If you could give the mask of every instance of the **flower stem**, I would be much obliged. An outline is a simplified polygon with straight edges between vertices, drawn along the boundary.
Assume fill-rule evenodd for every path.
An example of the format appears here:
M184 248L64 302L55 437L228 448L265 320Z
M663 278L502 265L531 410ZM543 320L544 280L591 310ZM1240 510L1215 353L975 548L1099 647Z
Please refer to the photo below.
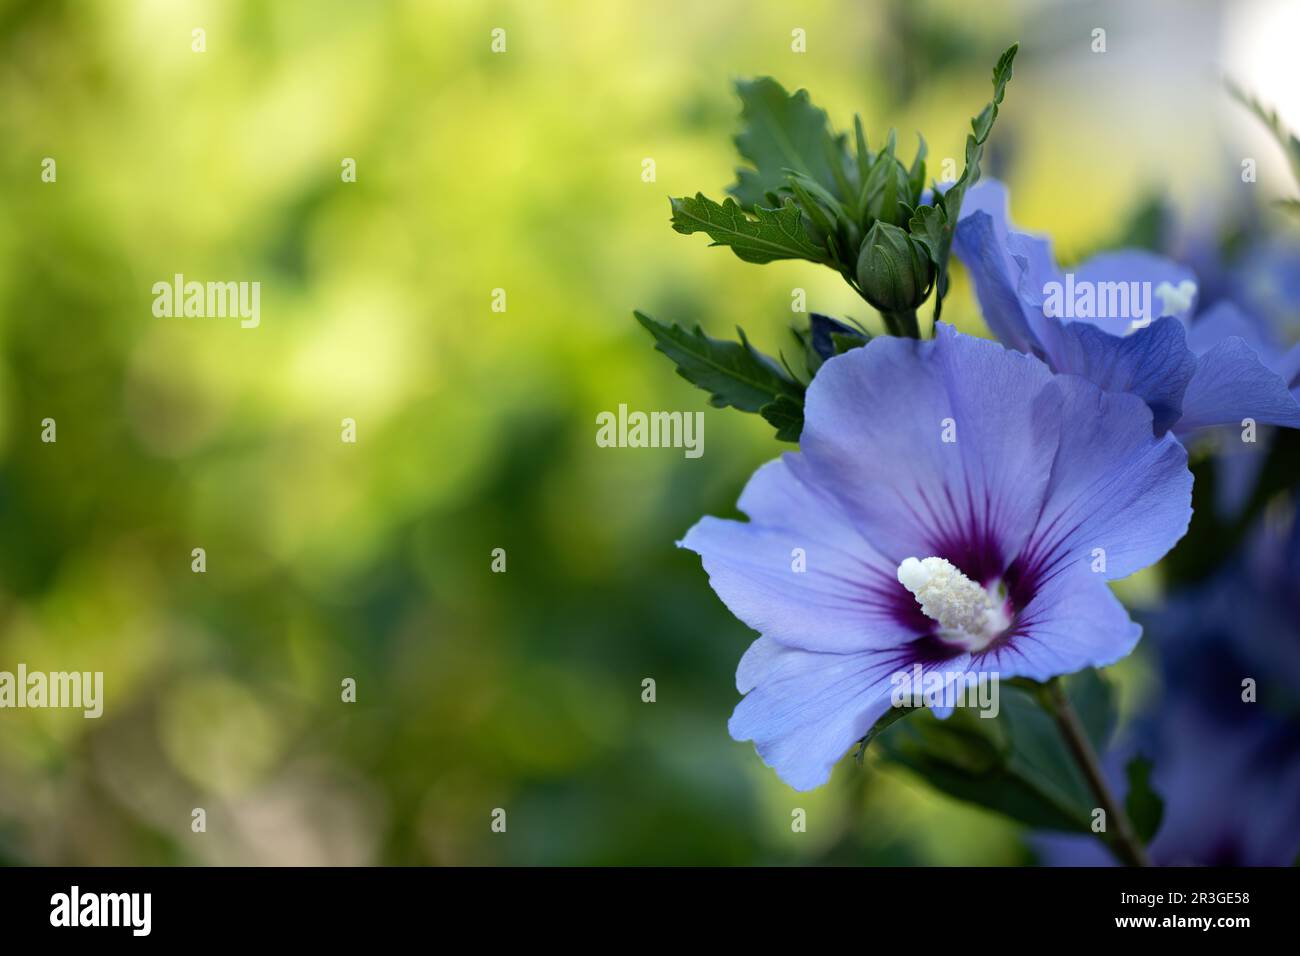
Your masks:
M880 311L880 317L885 328L886 334L897 337L901 335L896 314L884 311Z
M1085 731L1058 678L1054 678L1044 686L1044 703L1057 722L1073 756L1105 814L1107 821L1113 823L1114 833L1108 844L1113 853L1125 864L1131 866L1150 866L1145 849L1137 837L1123 806L1115 797L1106 780L1097 755Z
M904 312L888 313L881 313L886 325L891 334L902 337L920 338L919 324L916 311L912 309Z

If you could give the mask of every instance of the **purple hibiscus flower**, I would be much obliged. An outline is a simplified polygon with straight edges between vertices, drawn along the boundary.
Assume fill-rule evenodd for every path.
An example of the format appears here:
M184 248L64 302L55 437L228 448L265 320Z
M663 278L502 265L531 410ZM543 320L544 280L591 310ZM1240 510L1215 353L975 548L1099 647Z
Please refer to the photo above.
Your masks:
M952 249L970 272L986 323L1005 345L1042 358L1054 371L1084 376L1107 391L1133 392L1150 405L1157 435L1171 428L1180 436L1214 425L1238 425L1247 417L1260 424L1300 427L1300 346L1287 351L1229 301L1220 301L1204 314L1193 318L1198 285L1191 270L1150 252L1129 250L1100 254L1065 274L1056 265L1048 239L1015 231L1009 223L1007 191L1001 183L985 179L967 194Z
M754 741L759 755L792 787L808 790L827 781L833 765L891 706L891 677L918 667L956 685L974 683L986 674L1039 680L1113 662L1131 652L1141 633L1105 584L1159 560L1185 532L1189 520L1191 479L1183 447L1171 436L1153 437L1151 410L1132 394L1109 394L1077 376L1054 376L1041 361L938 325L933 342L883 337L826 362L808 389L800 451L769 463L754 474L738 502L748 523L705 517L680 542L700 555L714 589L735 615L761 634L738 664L737 685L743 697L729 723L733 738Z

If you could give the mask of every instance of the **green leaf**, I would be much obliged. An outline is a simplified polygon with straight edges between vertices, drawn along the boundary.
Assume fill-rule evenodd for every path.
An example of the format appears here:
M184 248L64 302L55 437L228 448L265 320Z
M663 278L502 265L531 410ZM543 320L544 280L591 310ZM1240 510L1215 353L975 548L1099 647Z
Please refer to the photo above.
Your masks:
M1266 126L1283 149L1294 177L1300 184L1300 138L1285 128L1276 110L1265 107L1259 100L1248 94L1232 82L1228 82L1227 86L1230 94L1251 111ZM1288 200L1287 204L1300 202L1296 200Z
M741 343L719 340L707 336L698 326L691 332L676 324L666 325L638 311L635 318L656 339L656 348L676 363L678 374L693 384L709 392L714 407L734 407L749 412L758 412L783 397L798 401L801 418L804 387L787 374L777 362L755 350L741 332Z
M908 172L909 184L909 204L914 207L918 205L923 194L926 168L925 159L928 150L924 137L918 134L919 146L911 167Z
M1173 214L1166 200L1158 194L1153 193L1140 202L1130 214L1116 238L1102 247L1106 249L1131 248L1136 247L1158 252L1168 247L1168 240Z
M837 196L804 174L794 171L789 171L789 186L806 210L812 205L821 205L838 223L851 228L856 224L843 204Z
M855 152L855 159L859 185L865 183L868 177L872 162L872 155L868 147L860 116L855 113L854 120ZM860 218L862 210L860 206L855 211Z
M979 179L983 149L997 116L1013 71L1013 63L1019 44L1014 44L1002 54L993 70L993 98L971 122L972 133L967 135L965 151L965 167L957 180L943 195L936 192L933 206L917 208L908 228L926 247L937 270L934 317L936 321L940 318L942 302L948 286L948 266L953 235L966 191Z
M838 258L837 254L842 216L842 207L832 197L829 204L818 200L808 186L816 186L810 181L795 174L790 181L790 186L796 200L808 217L812 224L810 238L815 242L825 245L833 258Z
M869 336L856 333L848 334L833 332L830 336L834 351L834 355L839 355L864 345L871 340Z
M848 278L852 272L861 238L861 232L855 219L836 196L802 173L789 171L788 187L812 224L810 239L825 246L829 254L829 264Z
M925 767L976 776L997 772L1010 758L1009 742L1005 730L1007 725L998 718L991 719L981 718L973 711L957 708L949 718L941 720L928 711L919 714L907 726L879 736L881 746L890 758L914 769Z
M918 207L908 225L908 230L913 239L925 247L931 259L937 266L943 254L944 245L948 238L947 231L947 221L943 207L936 198L936 205Z
M862 224L865 229L878 219L894 225L903 225L909 217L901 209L900 202L909 201L911 189L908 170L895 157L895 133L891 130L885 148L875 155L862 186L858 204L863 216Z
M737 170L737 182L727 190L749 211L761 205L768 193L776 193L787 184L787 170L794 170L805 175L832 192L837 190L837 175L832 163L844 156L844 137L832 135L826 112L812 104L806 89L791 95L773 78L763 77L754 80L737 82L736 87L743 104L742 130L735 138L737 150L754 168Z
M1293 215L1300 216L1300 199L1294 198L1284 198L1273 201L1275 205Z
M986 719L973 709L957 707L946 721L927 713L880 733L878 746L886 760L906 767L939 789L960 799L980 805L1035 827L1090 833L1091 812L1096 803L1086 779L1076 765L1053 717L1040 707L1033 692L1004 680L999 686L999 716ZM1116 720L1111 686L1096 671L1085 671L1067 680L1065 689L1096 749L1103 749Z
M1104 754L1108 747L1117 722L1117 706L1114 689L1109 680L1099 670L1089 669L1064 678L1064 685L1071 704L1097 754Z
M1149 843L1157 832L1163 816L1164 802L1152 787L1150 778L1152 763L1148 758L1140 755L1131 759L1126 766L1128 790L1125 802L1126 812L1143 844Z
M778 440L796 443L799 441L804 425L804 409L802 397L796 398L789 395L782 394L773 401L761 407L759 411L762 417L776 428Z
M854 755L859 765L863 762L866 751L872 741L878 737L880 733L898 721L924 709L920 707L891 707L875 723L865 736L860 739L858 748Z
M730 246L735 254L743 260L760 264L783 259L803 259L820 263L829 262L826 250L813 242L803 226L803 210L791 200L778 209L754 208L755 218L749 217L733 199L727 198L721 205L699 193L694 197L671 198L673 228L684 235L703 231L718 245Z

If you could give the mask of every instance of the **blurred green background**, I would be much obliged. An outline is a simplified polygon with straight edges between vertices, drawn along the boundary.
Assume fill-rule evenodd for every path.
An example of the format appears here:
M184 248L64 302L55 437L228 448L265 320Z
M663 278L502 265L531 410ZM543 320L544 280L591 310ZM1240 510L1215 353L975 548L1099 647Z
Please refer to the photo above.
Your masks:
M810 91L841 129L859 111L874 142L893 124L908 155L922 130L934 161L959 155L968 117L985 102L995 55L1015 39L1023 44L986 170L1011 182L1017 221L1052 233L1066 262L1116 239L1136 206L1157 189L1198 216L1237 173L1223 128L1247 136L1213 86L1243 5L984 2L468 2L0 0L0 669L104 670L105 716L58 710L0 712L0 863L231 864L1017 863L1030 859L1011 824L933 793L904 774L845 761L825 789L796 795L727 732L737 660L752 636L714 597L696 558L672 544L703 513L728 515L751 470L783 449L759 418L707 407L630 319L633 307L723 336L740 322L763 349L788 347L792 288L807 289L809 309L876 322L834 274L806 263L753 266L669 230L667 195L718 193L733 175L734 78L765 74ZM705 410L705 456L688 461L679 450L597 448L595 415L618 408ZM152 316L152 284L173 277L262 282L261 324ZM947 315L970 332L981 324L961 275ZM1107 27L1110 51L1091 54L1090 29ZM791 833L793 808L808 811L808 833ZM357 443L340 441L341 419L357 420ZM207 573L190 572L194 547L207 549ZM39 441L45 417L57 420L57 444ZM207 833L190 832L194 807L207 810ZM507 833L490 831L492 809L507 810ZM345 677L357 680L357 703L339 700ZM491 572L492 549L506 549L507 573ZM356 159L357 182L340 181L342 159ZM41 181L43 158L57 160L57 182ZM506 30L506 53L492 53L492 29ZM791 51L793 29L806 30L807 53ZM657 681L657 702L641 702L645 677ZM506 289L507 311L491 311L493 289ZM193 28L206 30L206 52L191 51ZM642 181L642 159L655 159L656 181ZM1130 584L1135 601L1159 584ZM1282 161L1261 141L1261 164Z

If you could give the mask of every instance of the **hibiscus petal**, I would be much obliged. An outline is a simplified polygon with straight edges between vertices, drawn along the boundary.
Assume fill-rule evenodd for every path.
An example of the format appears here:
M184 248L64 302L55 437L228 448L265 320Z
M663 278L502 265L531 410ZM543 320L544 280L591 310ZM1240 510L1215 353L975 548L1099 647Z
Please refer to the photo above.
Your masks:
M1187 467L1187 452L1170 434L1154 439L1151 429L1151 414L1144 401L1131 394L1103 392L1091 383L1074 376L1059 376L1054 383L1063 396L1060 438L1042 511L1032 543L1025 550L1021 572L1040 582L1050 579L1059 569L1076 564L1086 570L1099 563L1097 549L1103 549L1105 570L1099 576L1108 579L1123 577L1158 561L1184 534L1190 521L1192 476Z
M1300 388L1300 343L1298 343L1282 355L1278 362L1276 368L1287 386L1293 393Z
M1196 356L1203 355L1222 340L1234 336L1241 338L1251 347L1272 367L1273 362L1268 359L1280 360L1281 349L1272 330L1262 323L1243 312L1230 302L1220 301L1191 322L1187 336L1187 344Z
M896 578L896 564L885 559L864 540L834 497L800 479L801 456L792 454L762 466L750 480L738 505L752 519L748 523L705 517L690 530L679 545L700 554L714 590L733 613L748 626L787 645L814 650L842 652L897 645L929 630L931 624ZM802 571L796 570L796 549L802 549Z
M974 666L998 673L1001 679L1023 677L1043 681L1058 675L1073 673L1088 667L1100 667L1115 663L1133 650L1142 632L1106 584L1104 574L1091 572L1084 564L1064 566L1040 582L1034 597L1019 615L1014 633L1005 641L974 661Z
M884 337L827 362L807 391L802 445L812 481L835 492L874 547L896 565L908 556L944 556L981 582L999 576L1031 532L1041 503L1056 446L1058 395L1049 388L1053 376L1040 361L958 333L940 322L932 343Z
M891 706L892 676L909 671L920 661L924 672L929 662L922 641L917 647L843 654L823 654L788 647L766 638L758 638L746 653L738 671L738 686L750 688L730 718L729 731L736 740L752 740L761 759L796 790L810 790L828 781L833 766L876 722ZM970 659L962 653L938 665L944 672L964 670Z
M986 323L1001 342L1022 352L1037 354L1040 348L1032 309L1028 308L1019 293L1023 276L1028 272L1038 277L1055 275L1056 270L1046 241L1012 231L1009 222L1007 188L998 181L984 180L971 189L963 201L962 213L954 237L953 250L969 272Z
M1183 397L1183 415L1174 428L1181 435L1204 426L1230 424L1239 426L1248 417L1258 423L1300 428L1300 404L1282 376L1265 365L1259 353L1240 337L1232 336L1217 343L1198 358L1196 370Z
M1180 320L1165 316L1148 327L1123 336L1113 335L1082 321L1062 324L1047 340L1051 366L1059 372L1082 376L1106 391L1133 393L1143 399L1152 410L1154 434L1164 434L1183 414L1183 397L1196 369L1197 359L1186 343L1186 334Z

